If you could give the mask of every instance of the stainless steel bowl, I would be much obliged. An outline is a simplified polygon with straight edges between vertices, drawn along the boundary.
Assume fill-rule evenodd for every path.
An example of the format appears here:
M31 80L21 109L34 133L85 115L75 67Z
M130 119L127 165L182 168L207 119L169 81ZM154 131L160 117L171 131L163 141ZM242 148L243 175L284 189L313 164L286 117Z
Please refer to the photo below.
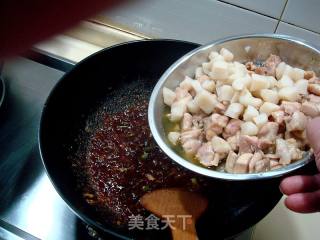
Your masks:
M195 68L207 60L208 56L211 51L218 51L223 47L232 51L235 57L234 61L245 62L255 60L265 60L271 54L279 55L285 62L293 66L315 71L317 75L320 75L320 50L303 40L289 36L272 34L261 34L259 35L248 35L226 38L200 47L187 54L174 63L162 76L156 85L152 93L149 104L148 115L150 128L155 140L163 151L172 159L182 166L197 173L210 177L228 180L254 180L272 178L284 175L302 167L313 160L309 152L303 159L289 165L276 170L261 173L245 174L233 174L217 171L196 165L180 156L171 148L166 136L162 120L165 108L162 95L162 91L163 87L174 88L187 76L194 77Z

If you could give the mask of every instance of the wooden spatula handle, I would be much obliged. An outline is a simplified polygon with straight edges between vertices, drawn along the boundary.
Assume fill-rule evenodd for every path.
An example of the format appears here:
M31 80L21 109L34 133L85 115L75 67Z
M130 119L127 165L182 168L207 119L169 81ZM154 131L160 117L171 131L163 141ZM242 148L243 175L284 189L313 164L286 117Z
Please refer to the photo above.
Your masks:
M189 219L188 224L186 224L184 229L180 227L171 228L172 236L173 240L196 240L198 239L197 236L194 219Z

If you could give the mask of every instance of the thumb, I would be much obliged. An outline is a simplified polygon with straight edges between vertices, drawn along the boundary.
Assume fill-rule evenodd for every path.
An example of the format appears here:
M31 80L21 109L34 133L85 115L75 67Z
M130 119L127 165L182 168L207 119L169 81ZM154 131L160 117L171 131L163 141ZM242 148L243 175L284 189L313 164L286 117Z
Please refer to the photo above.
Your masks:
M320 171L320 117L316 117L308 122L307 127L307 137L312 148L313 149L316 162L318 170Z

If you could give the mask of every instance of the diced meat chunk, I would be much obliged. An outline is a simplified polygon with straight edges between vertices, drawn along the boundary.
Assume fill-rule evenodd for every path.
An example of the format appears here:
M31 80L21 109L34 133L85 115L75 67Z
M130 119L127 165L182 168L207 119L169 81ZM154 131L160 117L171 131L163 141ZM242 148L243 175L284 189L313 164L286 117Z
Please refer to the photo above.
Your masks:
M316 84L320 84L320 79L317 77L312 77L312 78L308 80L308 83Z
M255 166L258 161L262 160L263 156L263 153L261 152L255 152L252 157L249 164L249 173L254 173L255 171Z
M310 95L307 95L309 101L315 103L320 103L320 97L313 94L308 94Z
M231 148L228 142L222 138L218 137L219 136L214 136L212 139L211 143L212 143L213 150L218 153L227 153L232 150L231 149Z
M223 133L223 137L226 139L230 137L235 135L238 131L240 131L241 126L242 122L241 120L237 119L231 119L227 125L226 126Z
M248 71L256 71L254 70L258 67L252 62L247 62L245 65Z
M259 131L258 136L258 138L261 138L266 139L272 142L277 138L277 136L279 128L279 124L275 122L268 122L264 125L263 125Z
M304 79L307 79L308 80L316 76L315 72L313 71L305 71L304 74Z
M320 113L318 108L316 104L315 103L306 101L307 102L302 103L301 111L307 116L314 117L318 116Z
M192 155L196 154L202 143L200 140L194 139L190 139L188 140L184 143L182 145L183 149L187 155Z
M307 119L305 115L302 112L298 111L297 111L292 114L292 117L290 121L286 122L286 126L287 130L291 132L292 131L301 131L305 129L307 124Z
M286 113L290 115L297 111L300 111L301 109L301 104L297 102L293 102L283 101L282 102L280 106L282 110Z
M308 86L308 90L309 92L314 94L318 96L320 96L320 85L318 84L309 84Z
M212 139L212 137L220 134L223 132L223 128L227 126L228 121L228 117L215 113L209 117L204 119L204 129L206 136L206 138L208 141Z
M276 70L277 66L281 63L281 60L279 56L271 54L267 60L265 61L264 65L266 68L266 74L264 75L275 76L276 74Z
M233 151L238 151L239 147L239 139L240 135L239 132L234 135L228 138L227 137L227 142L228 142L230 146Z
M180 137L180 133L178 132L170 132L168 135L168 139L173 145L177 145L178 142Z
M202 129L204 125L203 121L204 117L205 116L200 114L198 115L193 115L192 118L192 125L193 127L198 129Z
M213 145L209 142L202 144L202 145L198 150L196 156L199 160L201 164L207 167L214 166L216 166L214 159L214 152L212 146Z
M187 110L187 104L190 100L192 98L191 95L174 102L173 103L171 106L170 120L173 122L175 122L180 121L184 114Z
M187 113L184 113L181 126L182 130L182 131L191 130L192 126L192 122L193 118L191 114Z
M265 172L269 170L270 168L270 162L269 160L265 158L265 159L260 160L256 162L255 167L255 172L257 173L261 172Z
M240 135L239 140L239 153L252 153L256 151L258 147L258 138L256 136Z
M239 156L234 165L233 172L236 173L247 173L249 169L249 165L250 161L253 156L253 154L251 153L244 153Z
M181 133L180 140L182 144L186 143L188 140L193 139L199 139L200 136L202 131L201 129L194 129L186 131L185 131Z
M289 147L286 141L282 139L277 139L276 142L276 153L280 158L279 163L285 165L287 165L291 163L291 155L289 149Z
M181 88L182 87L177 87L175 91L177 101L178 100L188 97L191 97L190 93L185 89Z
M281 124L283 123L285 118L284 119L285 115L284 111L280 110L278 111L272 112L271 115L272 117L276 123Z
M225 167L226 172L231 173L233 172L233 170L235 163L237 159L237 154L235 152L231 151L230 151L227 157Z
M176 93L171 90L168 88L164 87L163 89L163 93L164 103L169 106L171 106L176 98Z

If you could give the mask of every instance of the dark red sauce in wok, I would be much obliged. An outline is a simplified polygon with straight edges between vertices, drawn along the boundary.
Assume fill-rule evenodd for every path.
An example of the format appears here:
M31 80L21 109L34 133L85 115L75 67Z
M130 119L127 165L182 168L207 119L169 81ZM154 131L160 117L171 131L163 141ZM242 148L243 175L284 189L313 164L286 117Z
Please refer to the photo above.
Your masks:
M181 187L193 191L201 191L207 184L204 179L180 167L167 157L156 144L153 139L148 125L147 114L148 105L146 100L141 100L127 106L119 112L101 114L99 127L89 136L80 158L73 162L73 166L78 177L80 189L85 199L90 205L94 206L101 216L105 219L119 225L127 224L129 220L129 216L140 214L147 217L148 212L139 204L139 198L147 192L158 188L173 187Z

